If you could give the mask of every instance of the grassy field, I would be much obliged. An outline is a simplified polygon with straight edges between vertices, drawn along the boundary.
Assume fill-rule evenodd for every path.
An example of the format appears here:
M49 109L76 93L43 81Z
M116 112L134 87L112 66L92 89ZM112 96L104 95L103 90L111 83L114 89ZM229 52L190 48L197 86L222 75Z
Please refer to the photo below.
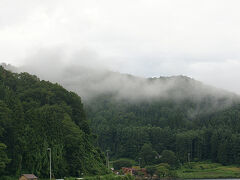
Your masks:
M20 178L18 177L5 176L1 176L0 179L1 180L17 180ZM49 178L40 178L37 180L49 180Z
M117 176L112 174L108 174L110 175L96 176L84 177L85 180L134 180L134 177L132 176ZM14 177L10 177L4 176L6 177L0 177L1 180L18 180L18 178ZM63 180L76 180L76 178L74 178L68 177L70 178L66 178ZM45 179L39 178L39 180L48 180L50 179ZM52 180L54 180L53 177Z
M181 178L187 179L190 178L240 178L240 167L234 166L224 166L220 164L216 163L200 162L191 162L189 165L188 163L184 165L178 171L177 169L177 173L180 179Z
M192 162L189 164L187 163L183 165L180 169L176 170L179 179L199 179L204 178L208 179L213 178L240 178L240 166L224 166L220 164L216 163L204 162ZM89 177L84 177L84 179L89 180L114 180L112 179L121 180L130 180L134 179L133 177L129 176L116 176L112 174L108 174L110 175L99 176ZM6 178L1 177L1 180L15 180L19 178L9 177L4 177ZM75 180L75 178L66 178L66 180ZM48 180L46 179L38 179L41 180Z

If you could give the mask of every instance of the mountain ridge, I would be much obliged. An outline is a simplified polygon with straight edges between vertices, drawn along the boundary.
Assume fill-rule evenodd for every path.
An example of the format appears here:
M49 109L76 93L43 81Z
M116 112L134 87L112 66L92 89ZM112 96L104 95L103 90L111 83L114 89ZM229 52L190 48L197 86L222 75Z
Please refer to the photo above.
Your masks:
M161 98L167 97L179 99L189 96L200 99L203 96L209 96L207 95L223 97L229 96L232 100L236 100L240 96L235 93L231 92L208 85L205 84L190 77L181 75L175 76L166 76L152 77L148 78L140 77L129 74L124 74L107 70L100 70L91 68L75 66L67 66L61 69L56 68L56 72L53 76L52 73L48 74L46 70L41 71L41 69L33 68L32 69L27 66L23 66L18 68L13 66L9 64L1 64L6 68L14 72L28 72L32 73L36 75L42 79L48 80L59 83L69 90L76 92L85 101L106 93L115 94L116 99L120 99L137 100L143 98L149 98L152 100L163 97ZM47 71L55 72L54 69L50 69ZM168 91L172 91L169 96Z
M212 87L188 77L182 76L151 78L144 78L103 70L90 70L87 68L82 68L69 66L63 68L61 72L59 68L54 75L44 73L39 77L44 78L49 77L50 80L62 84L64 87L77 93L82 97L90 124L91 129L98 137L96 143L103 151L111 150L109 154L113 158L130 158L136 160L141 157L146 166L156 162L152 160L144 160L148 157L143 157L141 151L146 146L150 147L159 154L164 150L170 150L174 152L181 163L187 162L190 153L190 158L202 161L209 160L226 164L235 164L239 162L240 146L240 109L239 96L233 93ZM36 69L30 69L36 74L41 74L40 70Z

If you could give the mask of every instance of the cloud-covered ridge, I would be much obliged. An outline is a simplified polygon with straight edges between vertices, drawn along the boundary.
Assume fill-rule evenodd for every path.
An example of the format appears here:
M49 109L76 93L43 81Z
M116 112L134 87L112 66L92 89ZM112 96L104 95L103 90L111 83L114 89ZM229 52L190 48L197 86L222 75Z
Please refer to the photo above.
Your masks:
M116 99L122 99L134 101L141 100L168 99L173 99L177 101L187 99L194 101L201 101L205 98L209 97L215 100L216 106L224 106L227 104L231 104L232 100L238 96L226 91L202 84L202 83L186 76L177 76L153 78L146 78L138 77L127 74L123 74L118 72L114 72L101 68L87 67L83 64L73 65L75 64L66 64L60 61L54 61L51 63L47 63L47 61L36 61L33 63L29 63L23 66L16 68L5 64L5 67L16 72L28 72L37 75L42 79L57 82L69 90L73 91L80 95L84 101L86 101L103 94L111 94ZM224 104L218 104L218 102L222 102Z

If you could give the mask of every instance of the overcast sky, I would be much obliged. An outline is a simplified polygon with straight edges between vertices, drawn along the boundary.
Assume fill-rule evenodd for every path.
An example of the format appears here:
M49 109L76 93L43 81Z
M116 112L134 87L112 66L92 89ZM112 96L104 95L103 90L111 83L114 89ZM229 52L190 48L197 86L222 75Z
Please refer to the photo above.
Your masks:
M232 91L240 94L240 85L239 81L240 73L240 0L234 0L0 0L0 61L19 66L25 63L36 63L36 59L42 64L52 64L63 65L67 63L102 67L121 72L128 73L144 77L180 75L186 75L211 85Z

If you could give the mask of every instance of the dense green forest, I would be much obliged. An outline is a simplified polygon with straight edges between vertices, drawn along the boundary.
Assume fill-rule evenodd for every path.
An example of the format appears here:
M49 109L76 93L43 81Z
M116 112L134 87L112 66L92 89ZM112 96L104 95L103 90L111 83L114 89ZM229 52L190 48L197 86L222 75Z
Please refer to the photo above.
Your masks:
M240 164L240 101L237 95L205 86L199 82L187 77L181 76L166 78L151 78L146 80L119 74L115 75L122 85L126 84L123 88L113 80L109 81L108 89L104 88L108 80L99 86L99 92L89 90L89 97L84 100L85 113L80 97L73 92L69 92L57 84L53 84L47 81L41 81L35 76L24 73L12 73L0 67L0 175L19 175L23 173L34 173L42 178L48 176L49 166L49 153L46 148L52 148L53 172L55 177L70 176L79 176L83 173L86 175L106 173L105 162L105 156L101 151L109 151L110 159L117 163L117 159L126 158L135 160L135 165L139 163L143 166L150 167L155 164L166 163L175 168L188 161L203 161L207 160L224 164ZM85 81L86 90L89 84ZM76 87L81 87L78 82ZM109 74L114 76L114 72Z
M91 132L89 127L80 97L73 92L69 92L59 85L45 81L41 81L35 76L24 73L19 74L10 72L0 66L0 176L5 175L18 176L23 173L33 173L40 177L49 177L49 153L46 149L51 148L52 156L52 165L53 177L76 176L91 174L102 174L106 173L105 163L105 158L101 151L93 146L94 137Z
M161 162L160 158L165 149L175 153L180 164L188 161L201 161L208 160L225 164L240 164L240 110L239 97L229 93L224 94L224 96L215 96L214 93L205 93L196 100L198 89L187 86L189 85L187 80L181 89L175 89L181 94L183 98L176 100L173 95L166 98L142 99L137 101L126 98L115 98L115 93L110 93L97 96L87 103L87 114L91 121L91 127L93 131L98 137L97 143L103 151L110 150L110 155L112 159L125 158L135 159L137 163L140 159L142 165L149 165ZM182 89L190 92L184 95Z

